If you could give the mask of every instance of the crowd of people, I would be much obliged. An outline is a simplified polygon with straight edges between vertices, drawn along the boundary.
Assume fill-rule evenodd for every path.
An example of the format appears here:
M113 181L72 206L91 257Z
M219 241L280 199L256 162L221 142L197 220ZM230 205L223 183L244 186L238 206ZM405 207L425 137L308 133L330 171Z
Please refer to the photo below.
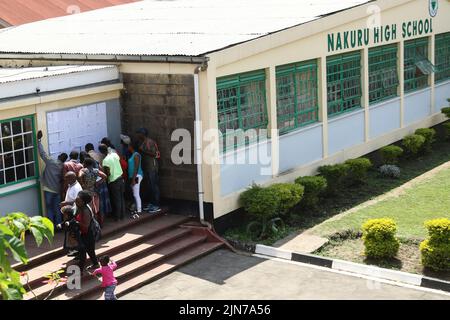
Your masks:
M86 253L91 258L92 265L88 270L99 268L99 263L95 253L95 243L98 239L99 228L103 227L106 218L116 221L124 220L127 216L136 220L144 213L155 213L160 212L160 200L158 166L160 155L157 144L150 138L147 129L143 128L138 130L133 138L126 135L121 135L121 148L117 149L108 138L103 138L96 151L92 143L87 143L83 151L72 151L69 155L62 153L55 160L45 151L41 141L43 135L40 130L37 135L39 154L45 164L41 179L48 218L53 222L57 230L63 230L65 234L64 247L71 256L78 260L82 273L85 269Z

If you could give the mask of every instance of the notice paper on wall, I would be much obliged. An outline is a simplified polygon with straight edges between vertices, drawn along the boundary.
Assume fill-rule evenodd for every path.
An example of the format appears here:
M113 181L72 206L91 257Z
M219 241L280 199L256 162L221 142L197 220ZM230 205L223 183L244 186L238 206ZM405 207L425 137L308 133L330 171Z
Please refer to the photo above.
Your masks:
M57 111L47 113L47 118L48 138L50 154L53 158L62 153L69 153L74 150L79 151L84 151L85 144L92 143L96 150L102 138L107 137L107 125L106 102Z

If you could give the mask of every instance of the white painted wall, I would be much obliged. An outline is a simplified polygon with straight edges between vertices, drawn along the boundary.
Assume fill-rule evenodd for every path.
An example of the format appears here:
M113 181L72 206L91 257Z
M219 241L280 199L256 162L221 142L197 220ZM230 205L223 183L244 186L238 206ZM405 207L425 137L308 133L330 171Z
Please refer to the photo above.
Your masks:
M359 110L330 119L328 125L328 135L329 155L333 154L359 144L364 143L364 133L365 129L364 122L364 110Z
M447 81L442 83L436 84L435 89L435 107L434 112L437 113L441 112L441 109L450 105L447 99L450 98L450 81Z
M384 102L371 106L369 110L370 115L369 117L370 123L369 127L370 133L370 139L372 139L388 133L393 130L400 128L400 106L401 108L400 98L395 98L395 99Z
M34 187L12 194L4 196L0 195L0 216L15 212L22 212L30 216L35 216L40 214L39 209L39 193L37 187Z
M284 135L280 137L279 142L279 170L281 173L312 162L319 160L323 158L323 148L322 123L318 123Z
M431 87L411 93L405 94L404 103L404 120L405 126L419 121L426 118L430 115L431 105Z
M254 183L262 183L272 179L271 150L271 141L267 141L239 149L233 152L229 152L221 156L220 176L221 186L221 195L225 196L244 189L250 186ZM251 156L256 157L257 164L249 164L249 160Z

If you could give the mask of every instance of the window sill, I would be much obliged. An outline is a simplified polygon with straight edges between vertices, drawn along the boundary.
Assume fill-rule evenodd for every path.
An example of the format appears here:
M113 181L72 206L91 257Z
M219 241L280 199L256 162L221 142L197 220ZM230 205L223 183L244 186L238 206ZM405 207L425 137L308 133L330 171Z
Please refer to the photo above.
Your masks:
M26 181L13 184L3 187L0 188L0 198L3 197L20 192L21 191L34 187L38 186L38 180L35 178Z

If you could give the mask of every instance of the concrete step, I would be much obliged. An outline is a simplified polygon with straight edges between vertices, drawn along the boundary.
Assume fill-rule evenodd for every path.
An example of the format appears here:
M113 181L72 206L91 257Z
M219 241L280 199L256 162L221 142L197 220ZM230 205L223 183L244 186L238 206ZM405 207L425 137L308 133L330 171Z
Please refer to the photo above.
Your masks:
M65 255L65 253L62 247L62 234L55 234L56 245L61 244L55 249L54 244L50 245L45 242L38 248L31 236L27 236L26 241L26 245L29 256L29 260L27 264L19 263L13 264L14 269L20 272L30 270L40 265ZM157 214L146 214L141 216L141 218L136 220L132 219L126 219L125 221L115 222L111 220L107 220L102 230L102 235L103 239L111 237L135 226L158 218L167 214L167 210L164 210Z
M136 260L128 264L122 265L118 262L118 268L115 273L115 275L119 283L124 283L133 279L137 278L142 274L152 269L171 257L183 255L192 248L204 244L206 240L206 236L187 235L169 244L160 247L150 253L144 257ZM101 281L96 278L92 277L85 279L82 283L82 289L78 290L73 290L64 292L53 299L57 300L84 299L89 296L102 295ZM129 249L131 255L135 250ZM118 255L128 255L125 252ZM116 255L111 258L116 261Z
M162 246L166 245L189 235L190 231L186 229L177 228L167 230L163 233L149 239L142 243L135 245L128 244L121 247L124 251L115 254L113 258L120 266L124 266L146 255ZM50 284L45 284L34 289L26 294L23 299L27 300L38 299L38 300L46 298L53 291L52 296L62 292L67 289L66 285L60 285L58 288L54 289L54 285ZM85 273L82 279L82 281L92 278L88 273Z
M164 215L156 219L149 219L143 220L139 219L140 223L135 225L131 228L103 239L96 244L96 254L99 256L107 254L112 255L131 246L141 243L150 238L162 233L167 230L189 220L188 217L169 215ZM35 267L32 269L27 271L29 276L29 286L34 289L45 284L42 281L46 280L45 275L62 269L65 270L67 266L73 263L71 257L63 256L56 259L53 259ZM87 265L89 262L88 258Z

